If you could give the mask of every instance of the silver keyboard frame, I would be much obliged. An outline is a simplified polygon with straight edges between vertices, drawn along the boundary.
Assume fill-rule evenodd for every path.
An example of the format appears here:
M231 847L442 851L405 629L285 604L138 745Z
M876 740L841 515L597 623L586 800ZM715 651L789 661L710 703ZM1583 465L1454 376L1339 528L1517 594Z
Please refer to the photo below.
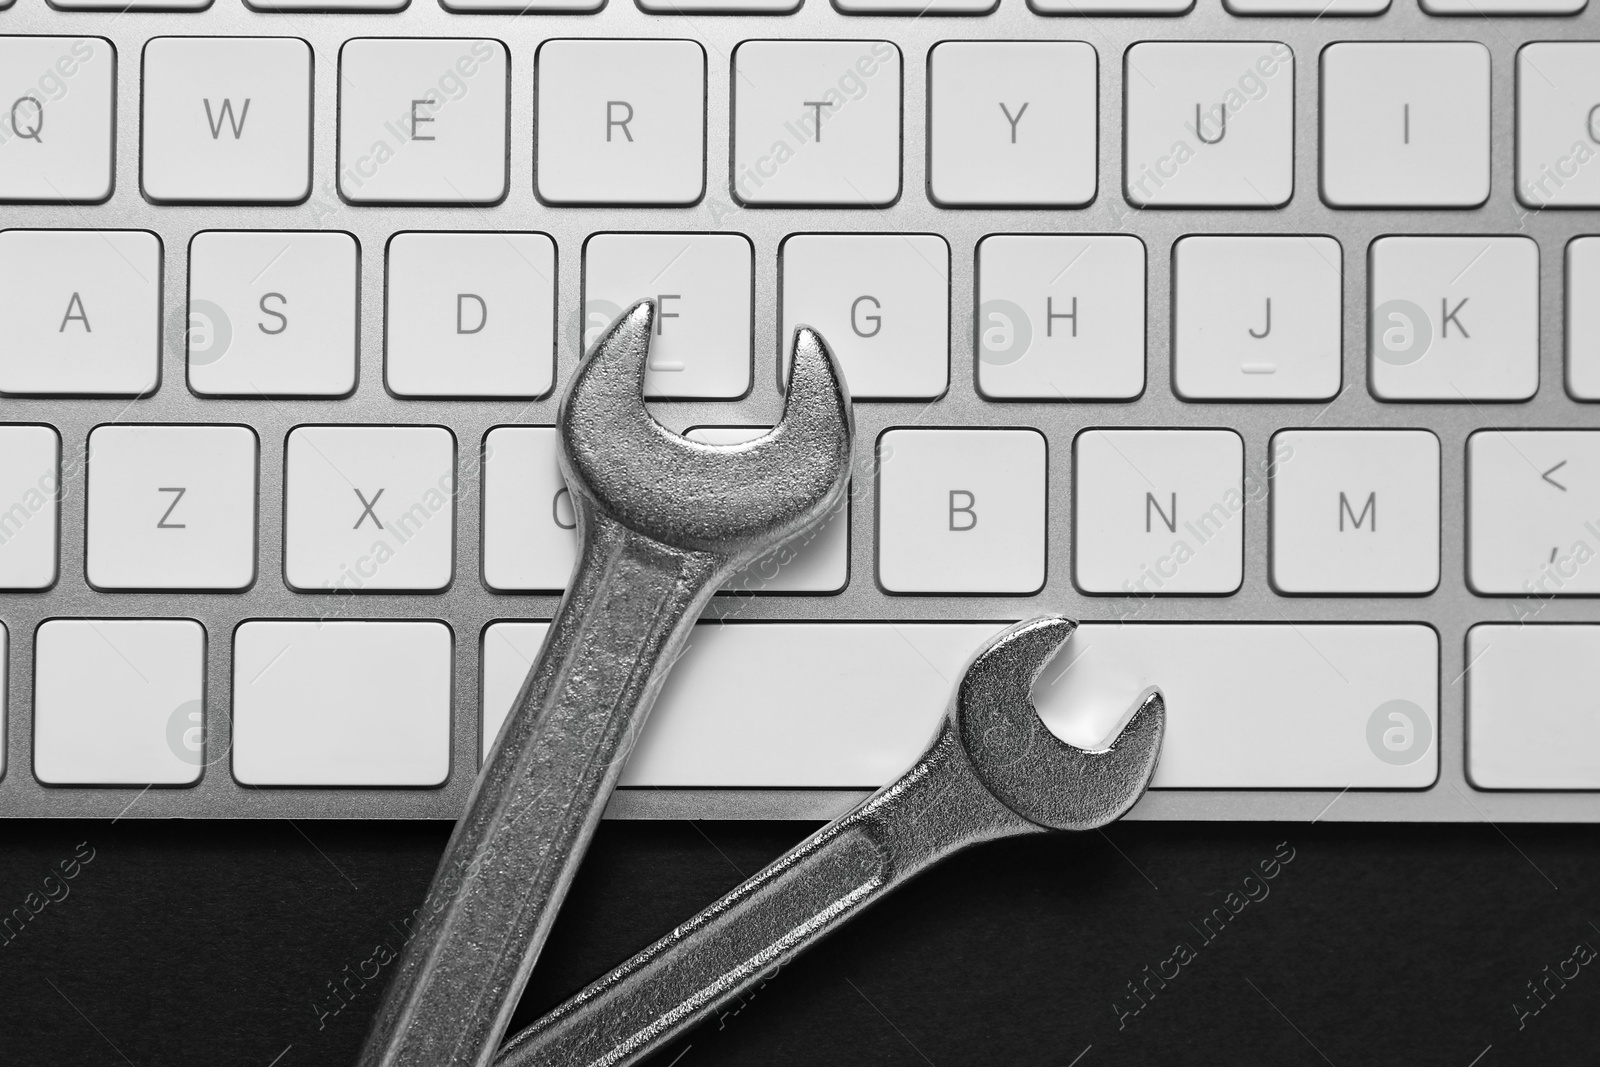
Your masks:
M382 376L385 241L398 230L544 230L558 242L558 383L574 368L583 238L600 230L739 230L756 249L754 387L743 401L656 404L669 426L771 422L781 409L776 379L778 246L786 234L811 231L939 232L951 245L950 388L938 401L857 405L863 471L880 432L894 426L1035 425L1051 446L1048 583L1035 597L888 596L875 585L875 488L869 476L856 479L851 508L851 583L841 595L719 598L707 614L750 620L1014 620L1048 609L1088 620L1115 619L1136 606L1142 621L1428 622L1441 645L1438 782L1425 791L1153 791L1129 817L1167 820L1600 821L1600 793L1477 792L1464 775L1465 633L1476 622L1514 622L1521 600L1475 597L1464 584L1465 437L1478 427L1600 428L1600 408L1571 400L1564 388L1565 243L1574 235L1600 232L1600 211L1522 210L1514 199L1515 49L1525 41L1600 38L1600 3L1576 17L1430 17L1404 0L1379 17L1235 17L1210 0L1183 17L1089 18L1039 16L1015 0L984 16L847 16L816 0L790 15L649 15L620 0L596 14L454 15L425 0L398 14L262 14L225 0L200 13L68 12L23 0L0 14L0 34L102 35L118 48L115 194L100 205L0 205L5 228L149 228L164 241L164 344L161 388L147 399L0 399L0 422L48 422L61 432L64 467L59 582L43 594L0 594L0 615L10 634L1 817L456 818L477 769L480 632L493 620L550 618L555 596L491 594L480 581L479 488L467 465L489 428L508 423L551 424L556 402L400 400L385 392ZM290 592L281 578L284 436L297 424L331 422L447 425L456 433L462 472L453 585L441 595L370 595L335 615L356 618L444 618L455 631L452 773L440 789L256 789L237 784L219 753L230 744L231 633L243 619L317 617L334 610L330 597ZM1142 603L1079 594L1071 585L1071 446L1076 431L1091 426L1231 427L1244 436L1247 465L1262 463L1273 430L1316 427L1426 427L1442 441L1442 584L1428 597L1286 597L1269 588L1266 501L1246 508L1244 586L1235 596L1159 598ZM201 399L188 391L180 340L190 236L208 228L345 229L360 240L361 370L355 394L337 401ZM233 422L255 427L261 440L258 581L244 593L100 593L84 580L84 446L91 427L113 422ZM208 768L191 788L47 788L31 774L33 642L39 622L54 617L194 617L207 628ZM367 36L498 37L511 52L509 195L494 207L357 207L333 193L337 54L343 40ZM708 66L707 196L693 208L556 208L533 196L533 54L543 38L690 37L706 45ZM1365 327L1368 243L1381 234L1530 234L1541 247L1541 388L1526 404L1381 404L1367 390ZM742 209L729 197L730 53L740 40L773 37L888 39L900 45L904 61L902 196L888 209ZM1134 232L1146 243L1148 260L1147 388L1134 403L991 402L975 391L973 333L974 245L987 233L1031 231ZM1318 54L1333 40L1481 40L1492 52L1492 196L1477 210L1331 210L1318 197ZM301 206L170 206L145 201L139 183L141 45L166 35L300 36L314 47L313 197ZM1183 403L1170 387L1170 246L1186 233L1330 233L1344 251L1344 391L1331 403ZM1099 196L1084 210L938 209L926 195L927 50L942 39L1085 39L1100 56ZM1121 196L1124 50L1134 41L1162 40L1284 40L1296 53L1295 196L1276 210L1135 210ZM831 818L867 794L863 790L620 790L608 813L631 818ZM1543 604L1539 623L1600 620L1596 600L1575 597Z

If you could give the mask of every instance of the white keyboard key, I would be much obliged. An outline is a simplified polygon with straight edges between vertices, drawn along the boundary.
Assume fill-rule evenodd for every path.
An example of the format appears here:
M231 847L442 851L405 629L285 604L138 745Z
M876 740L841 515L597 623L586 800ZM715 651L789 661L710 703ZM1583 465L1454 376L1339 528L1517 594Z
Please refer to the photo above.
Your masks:
M752 377L753 248L748 238L737 234L637 233L599 233L585 243L583 294L583 349L587 349L624 310L646 296L657 300L657 311L645 381L647 397L734 399L749 391Z
M155 11L188 12L205 10L211 6L213 0L48 0L52 8L69 11L104 11L111 8L117 11Z
M1136 15L1183 15L1193 8L1195 0L1028 0L1029 8L1038 14L1075 16Z
M1174 386L1186 399L1330 399L1340 391L1342 350L1342 248L1337 240L1324 236L1198 236L1181 238L1174 247Z
M1515 431L1481 430L1469 436L1467 445L1468 577L1471 588L1480 594L1512 594L1546 597L1559 594L1600 594L1600 431Z
M1372 242L1370 260L1369 340L1371 384L1375 395L1386 400L1526 400L1537 390L1539 371L1539 252L1535 241L1525 237L1385 237Z
M1224 0L1224 6L1232 14L1243 16L1271 16L1275 15L1296 16L1308 15L1320 18L1324 15L1347 16L1378 15L1388 10L1391 0Z
M1245 495L1242 439L1231 430L1091 430L1080 433L1075 440L1074 551L1075 582L1085 593L1151 595L1232 593L1241 586ZM1251 483L1251 497L1265 491L1265 484Z
M1323 197L1339 207L1466 207L1483 203L1490 191L1490 59L1488 49L1476 42L1348 42L1331 44L1322 52L1321 167Z
M577 549L576 520L572 500L559 467L557 431L552 427L510 426L492 429L484 438L483 541L483 581L496 591L557 591L565 589L573 572Z
M818 526L766 556L749 565L723 587L722 593L742 595L777 593L833 593L844 589L849 573L849 505L847 500L841 502ZM769 427L696 427L684 435L692 440L716 444L740 444L764 435Z
M974 593L1030 595L1043 588L1046 570L1047 445L1044 436L1033 429L933 430L896 429L881 434L878 444L878 577L885 590L897 593Z
M1437 436L1425 430L1284 430L1274 435L1270 525L1272 581L1279 591L1295 594L1422 594L1432 591L1439 582L1440 504L1440 450Z
M679 14L688 15L705 13L728 14L789 14L799 9L804 0L636 0L638 8L651 14L674 15Z
M797 325L806 324L821 332L842 364L852 399L931 398L943 394L949 382L949 247L941 236L929 234L806 234L786 238L780 249L781 302L779 380L786 380L792 332Z
M1529 15L1570 15L1580 13L1585 7L1588 0L1420 0L1421 8L1430 14L1439 15L1459 15L1481 17L1488 15L1524 16Z
M606 0L440 0L440 5L447 11L465 13L499 13L519 15L526 13L571 13L584 14L597 12L605 6Z
M187 349L189 384L198 394L247 397L348 395L356 386L358 335L358 249L354 237L344 232L208 231L196 235L190 243L189 318Z
M504 43L485 39L358 38L347 41L340 50L339 139L339 190L354 203L400 203L485 204L500 201L507 189L509 59Z
M1001 628L1000 624L931 625L763 623L697 626L684 656L677 662L623 774L622 785L675 787L874 788L902 774L924 750L948 704L952 686L981 642ZM483 641L483 735L490 744L503 722L547 628L543 623L497 622L486 628Z
M1600 686L1600 625L1529 625L1481 624L1467 632L1466 747L1469 779L1479 789L1600 789L1600 721L1594 714L1594 694Z
M0 622L0 686L6 686L8 682L7 673L7 664L9 660L9 633L4 624ZM6 751L7 745L7 733L3 716L0 716L0 776L5 774L7 767ZM0 699L0 708L5 707L8 702ZM8 687L4 692L10 692Z
M939 203L958 205L1080 206L1094 199L1097 185L1097 54L1091 45L1082 42L943 42L930 52L930 194Z
M1600 42L1534 42L1520 48L1517 58L1517 189L1520 202L1533 208L1600 206L1600 166L1593 165L1600 156Z
M247 588L255 578L256 509L258 444L254 431L244 426L165 425L101 425L89 434L86 573L91 586L101 589L196 589L237 590Z
M1133 698L1147 686L1160 686L1166 699L1167 723L1153 788L1268 789L1422 788L1436 782L1439 762L1438 637L1427 625L1301 624L1086 624L1079 627L1034 695L1051 730L1080 746L1094 744L1116 728Z
M901 56L897 47L888 41L743 41L733 55L733 190L741 203L880 206L893 202L900 193L901 121Z
M1288 202L1293 190L1294 55L1283 42L1251 42L1141 42L1129 48L1126 55L1126 196L1137 206L1203 206L1274 207Z
M41 425L0 425L0 512L0 590L37 590L52 587L57 577L57 543L59 524L59 475L60 437L52 427Z
M836 10L848 15L910 15L919 17L926 13L934 15L985 14L993 12L999 4L999 0L833 0Z
M34 775L49 785L186 785L200 780L203 758L185 735L204 720L205 631L199 623L185 619L50 619L36 631L34 691Z
M0 347L0 393L15 395L143 395L156 389L160 373L162 248L155 234L140 230L8 230L0 233L0 321L6 322L6 344Z
M1437 770L1437 637L1422 625L1215 624L1175 625L1084 623L1044 676L1033 697L1051 728L1079 745L1096 746L1110 734L1144 686L1160 685L1167 699L1167 730L1154 783L1157 788L1418 788L1433 783ZM673 787L874 788L896 778L921 754L945 710L952 688L975 650L1003 624L924 624L919 623L713 624L699 626L665 686L620 782L625 786ZM492 741L543 638L544 623L493 623L484 634L484 736Z
M295 590L330 591L343 596L359 591L438 590L448 587L453 573L454 477L454 438L447 429L434 426L300 426L287 439L284 544L286 581Z
M409 232L395 235L389 243L386 300L386 385L396 395L449 397L542 396L553 386L555 348L556 248L550 237L541 233L483 233Z
M335 13L356 12L397 12L406 8L411 0L245 0L245 5L254 11L271 12L331 12Z
M295 38L158 37L145 44L142 101L142 184L144 193L157 201L202 202L297 202L309 195L311 178L312 53L305 41Z
M483 629L482 644L480 703L480 763L486 760L500 729L511 710L549 629L547 622L496 622Z
M438 621L258 621L243 622L233 633L233 773L241 783L251 786L437 786L445 781L450 767L453 639L450 629Z
M1585 400L1600 399L1600 237L1580 237L1569 242L1566 255L1567 275L1566 305L1567 353L1567 387L1573 397Z
M10 104L0 125L0 201L65 201L79 204L99 202L111 196L113 185L113 117L116 55L113 46L103 38L0 36L0 101Z
M989 235L979 242L977 256L977 381L983 395L996 398L1081 399L1132 399L1143 391L1145 375L1145 246L1132 235L1080 235Z
M537 54L536 174L539 198L555 204L692 204L703 196L706 123L706 56L701 44L690 40L557 39L542 43Z

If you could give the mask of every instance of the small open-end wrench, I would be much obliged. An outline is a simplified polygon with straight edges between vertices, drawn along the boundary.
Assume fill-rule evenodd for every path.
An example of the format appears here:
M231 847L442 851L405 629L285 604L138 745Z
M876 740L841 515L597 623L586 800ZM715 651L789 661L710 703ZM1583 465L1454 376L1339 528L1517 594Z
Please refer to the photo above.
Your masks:
M1165 724L1164 698L1154 687L1141 694L1119 736L1103 751L1084 751L1057 739L1040 720L1028 694L1038 675L1075 630L1074 621L1052 615L1015 625L991 640L969 665L930 748L906 774L821 830L702 912L518 1034L505 1048L494 1067L616 1067L634 1062L746 991L813 942L924 869L970 844L1052 829L1083 830L1104 826L1126 812L1143 795L1156 765Z
M642 391L655 307L644 300L623 314L578 366L557 415L561 464L575 507L581 549L573 577L529 676L468 799L359 1060L364 1067L462 1067L490 1062L562 900L651 705L706 602L737 571L819 521L841 501L847 487L854 429L847 389L821 337L805 327L796 329L784 415L774 430L746 444L714 445L692 442L665 429L646 411Z

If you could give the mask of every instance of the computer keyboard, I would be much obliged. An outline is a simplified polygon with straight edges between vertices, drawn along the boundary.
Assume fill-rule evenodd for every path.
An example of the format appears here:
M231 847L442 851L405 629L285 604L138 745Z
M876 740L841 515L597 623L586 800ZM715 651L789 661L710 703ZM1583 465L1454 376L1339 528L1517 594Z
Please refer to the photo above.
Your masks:
M538 645L573 563L574 517L555 462L555 399L586 343L637 298L660 308L645 388L660 420L706 441L739 441L779 417L787 334L809 322L835 347L855 399L859 438L850 501L821 528L744 571L713 604L672 676L609 809L619 817L826 818L897 775L924 745L967 655L1004 622L1051 610L1085 620L1035 695L1061 736L1094 745L1150 683L1166 690L1171 725L1154 787L1132 818L1590 821L1600 813L1600 257L1600 15L1579 0L163 0L14 0L0 12L0 599L5 678L0 816L454 818Z

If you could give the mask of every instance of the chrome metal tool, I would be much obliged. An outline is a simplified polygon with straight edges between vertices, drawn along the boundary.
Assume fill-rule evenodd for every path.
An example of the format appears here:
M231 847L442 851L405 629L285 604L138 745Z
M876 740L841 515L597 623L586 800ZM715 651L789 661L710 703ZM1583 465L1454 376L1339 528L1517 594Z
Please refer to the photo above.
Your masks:
M576 570L526 682L476 784L435 877L415 933L386 992L360 1061L364 1067L456 1067L489 1063L651 704L709 597L742 568L819 521L839 503L847 489L854 428L847 388L821 336L802 326L795 331L785 413L776 428L758 439L738 445L702 445L668 431L648 413L641 393L656 308L644 300L625 312L579 364L557 416L562 466L577 514L580 549Z
M968 845L1037 831L1094 829L1118 819L1144 794L1155 768L1166 722L1163 696L1153 687L1140 695L1123 729L1103 751L1085 751L1057 739L1040 720L1028 694L1037 677L1077 626L1065 617L1049 616L1017 624L991 640L967 668L932 745L906 774L815 834L696 916L520 1033L507 1046L494 1067L617 1067L635 1062L759 982L764 975L923 870Z

